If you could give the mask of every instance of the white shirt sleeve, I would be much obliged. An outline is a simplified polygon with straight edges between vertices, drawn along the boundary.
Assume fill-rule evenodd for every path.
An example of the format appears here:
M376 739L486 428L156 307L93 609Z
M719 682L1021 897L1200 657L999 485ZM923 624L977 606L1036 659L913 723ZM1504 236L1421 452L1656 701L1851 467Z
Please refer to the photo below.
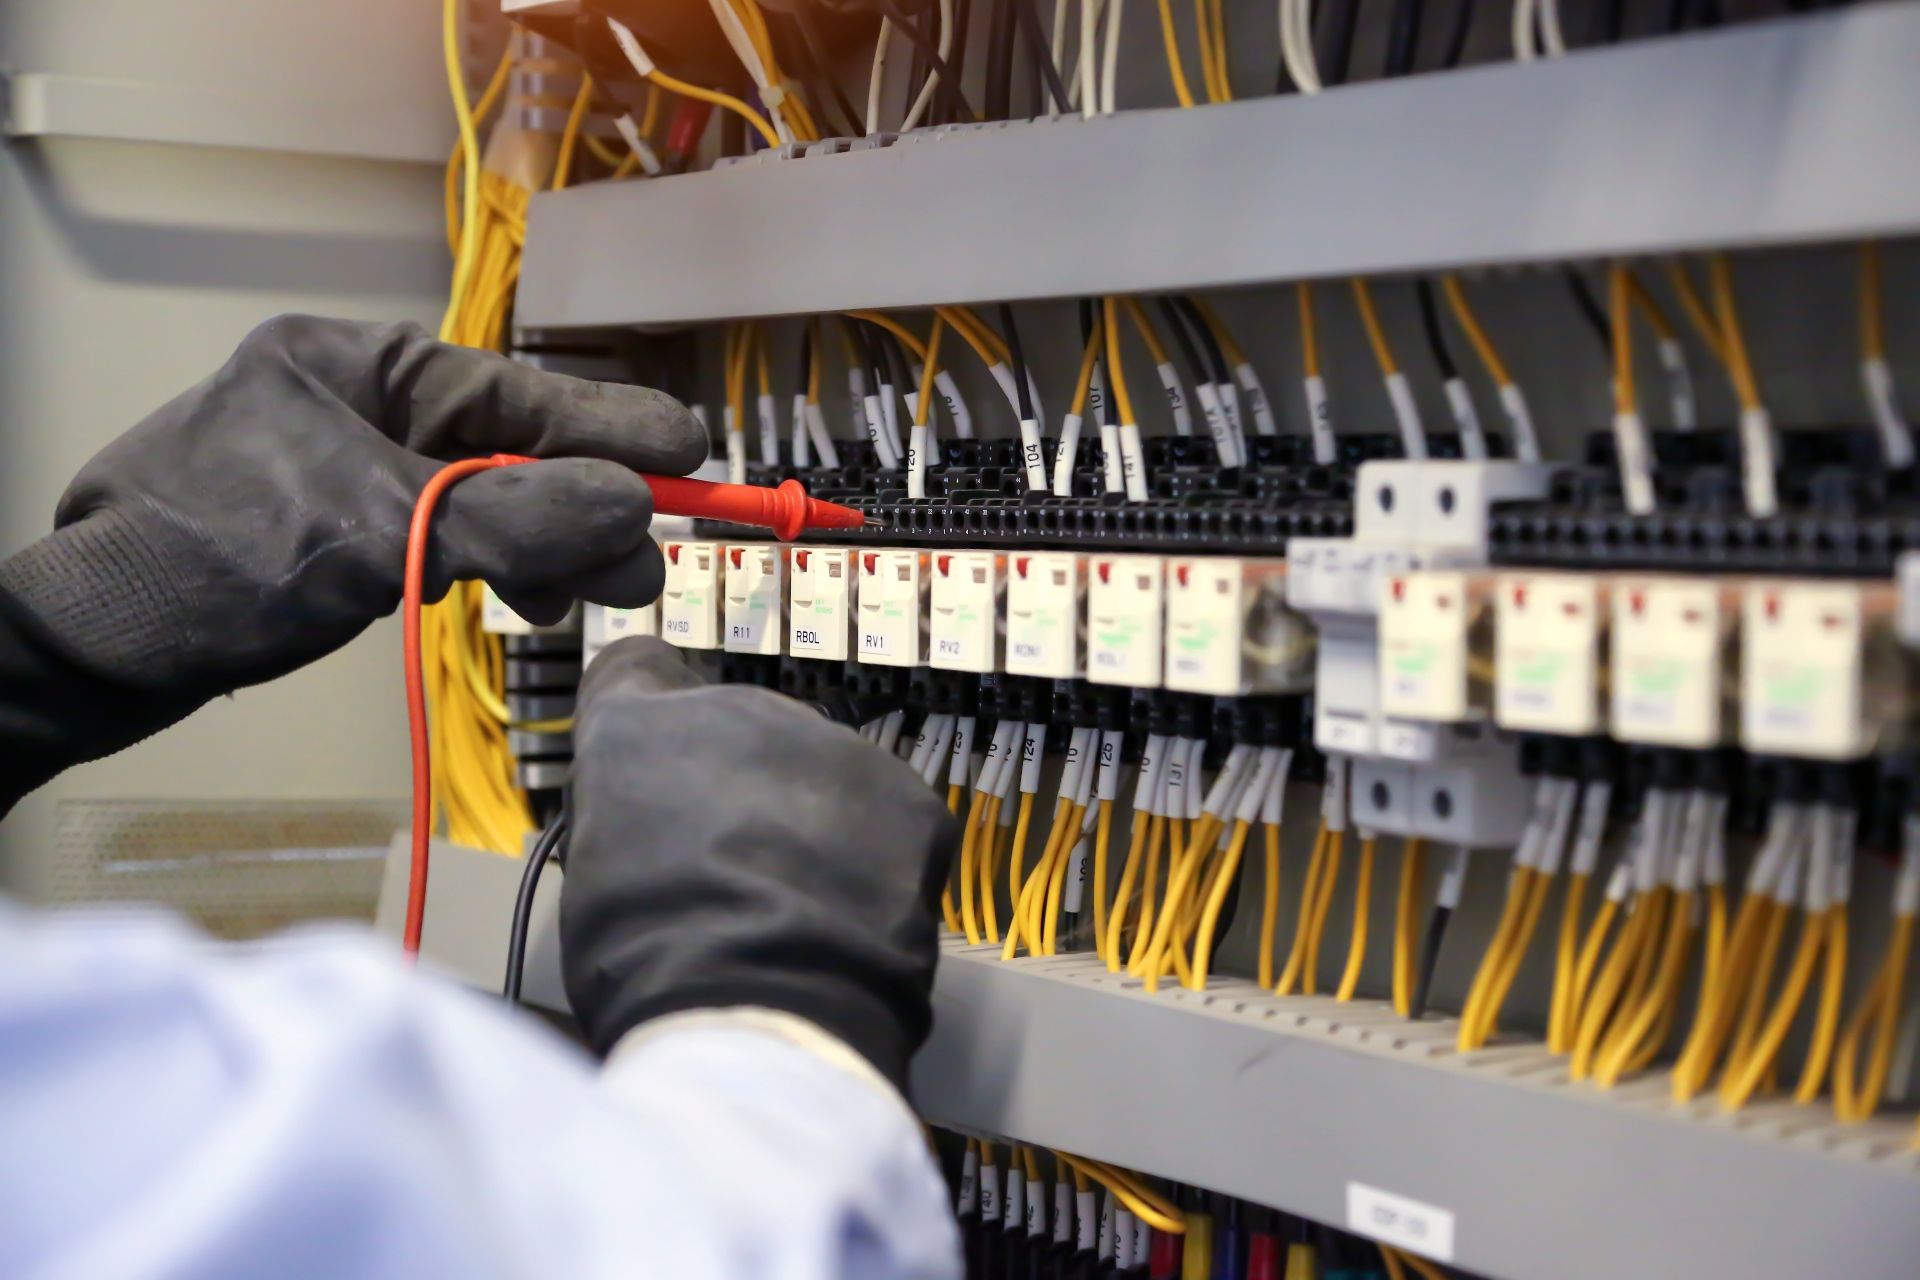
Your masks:
M228 1277L672 1277L676 1280L951 1280L959 1274L957 1239L941 1182L914 1119L885 1082L835 1057L831 1037L752 1011L671 1019L625 1041L604 1076L584 1053L495 1001L412 972L392 949L348 928L303 930L250 949L213 944L155 913L30 914L0 905L0 1276L37 1278Z

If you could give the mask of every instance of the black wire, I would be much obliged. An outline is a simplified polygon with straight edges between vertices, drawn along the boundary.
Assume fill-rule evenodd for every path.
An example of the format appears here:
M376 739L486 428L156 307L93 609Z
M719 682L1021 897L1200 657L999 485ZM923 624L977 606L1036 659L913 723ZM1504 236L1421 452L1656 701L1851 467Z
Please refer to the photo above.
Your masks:
M1588 28L1589 44L1616 43L1621 39L1624 29L1625 10L1623 0L1599 0L1590 13Z
M1598 341L1604 360L1610 363L1612 358L1611 324L1607 315L1601 307L1585 281L1573 267L1566 267L1564 271L1564 277L1577 306Z
M1335 86L1344 83L1348 76L1355 39L1361 0L1345 0L1345 2L1322 6L1318 16L1324 16L1330 9L1334 15L1330 18L1332 53L1322 64L1329 70L1324 79L1326 85Z
M1404 76L1412 71L1418 47L1423 15L1423 0L1395 0L1391 13L1385 68L1386 76ZM1358 8L1358 0L1349 0L1353 8Z
M1215 382L1225 385L1231 381L1231 376L1224 353L1211 328L1205 321L1198 308L1190 298L1180 297L1174 301L1198 338L1212 368Z
M1043 75L1048 93L1052 96L1055 106L1062 112L1071 112L1070 99L1065 85L1053 60L1050 45L1034 0L1011 0L1016 20L1024 35L1033 59ZM1036 115L1039 103L1036 96Z
M998 309L1009 352L1009 360L1015 382L1020 417L1023 422L1033 420L1034 415L1025 359L1017 326L1010 306L1003 303Z
M817 32L807 11L807 6L797 6L791 14L768 14L772 20L790 22L798 41L793 44L796 66L803 82L808 84L824 118L830 108L840 116L839 125L826 121L837 136L850 137L860 134L860 117L835 77L827 70L828 60L821 54Z
M917 46L940 77L939 92L947 94L958 108L963 118L972 119L975 115L960 86L957 74L950 63L939 53L933 38L916 26L907 14L902 11L894 0L876 0L881 12Z
M1463 58L1471 30L1475 11L1475 0L1459 0L1442 63L1443 67L1450 69L1457 67Z
M1171 299L1162 298L1159 304L1164 321L1173 334L1182 354L1183 361L1187 366L1190 379L1196 384L1210 381L1209 374L1179 309Z
M811 320L801 326L801 339L799 344L797 365L798 373L796 385L801 394L805 394L810 384L815 322Z
M546 865L563 846L567 835L567 824L564 811L540 832L526 858L511 922L503 996L512 1005L520 1001L530 919L541 875Z
M1410 1020L1420 1020L1424 1015L1429 999L1443 939L1452 915L1452 908L1436 905L1429 919L1422 943L1417 980L1409 1011Z
M985 74L985 100L987 119L1008 119L1010 112L1012 44L1013 31L1008 7L1011 0L988 0L987 60Z
M1458 376L1458 368L1449 349L1443 332L1431 283L1425 279L1420 279L1416 285L1423 326L1430 349L1444 381L1454 381Z

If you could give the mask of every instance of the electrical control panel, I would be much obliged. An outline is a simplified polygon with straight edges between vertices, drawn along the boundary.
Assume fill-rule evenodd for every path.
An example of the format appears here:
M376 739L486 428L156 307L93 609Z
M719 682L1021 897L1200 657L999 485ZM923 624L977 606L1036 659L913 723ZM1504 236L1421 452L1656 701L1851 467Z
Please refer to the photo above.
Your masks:
M1847 1207L1912 1198L1905 1137L1871 1113L1908 1106L1917 1086L1892 1031L1912 1019L1892 974L1920 881L1912 651L1920 646L1919 518L1911 424L1920 193L1898 163L1920 131L1920 21L1897 6L1830 6L1755 24L1747 12L1649 14L1523 3L1513 24L1356 8L1282 3L1278 64L1229 0L1193 25L1089 6L1025 75L1024 18L1005 59L965 6L889 32L890 55L833 21L827 59L782 15L703 50L722 64L692 83L762 86L714 127L678 96L638 121L652 27L634 16L597 64L572 167L601 191L532 202L515 321L530 347L632 338L634 378L698 406L735 481L802 485L863 521L777 545L763 529L705 521L669 536L667 588L655 612L588 611L584 651L647 629L714 656L703 668L802 699L904 761L953 811L961 830L943 901L937 1023L914 1089L943 1138L972 1255L1035 1262L1022 1186L1051 1172L1037 1141L1090 1161L1141 1161L1108 1212L1039 1204L1091 1240L1088 1274L1226 1274L1264 1218L1206 1193L1209 1175L1344 1219L1361 1252L1341 1251L1339 1223L1283 1227L1288 1272L1464 1274L1583 1280L1630 1271L1753 1275L1876 1265L1827 1215L1759 1215L1646 1190L1654 1154L1723 1188L1792 1188ZM1280 1114L1323 1137L1314 1161L1254 1171L1218 1155ZM1150 154L1168 175L1060 216L1060 193ZM1445 1160L1373 1140L1383 1114L1459 1132ZM956 95L924 47L930 36L989 54L960 61ZM1215 1210L1211 1256L1175 1258L1168 1242ZM1141 1085L1119 1109L1100 1088L1119 1052ZM1848 120L1847 147L1792 147L1831 119ZM976 1048L1018 1038L990 1090ZM1438 171L1474 214L1429 198ZM1658 27L1719 29L1669 42Z

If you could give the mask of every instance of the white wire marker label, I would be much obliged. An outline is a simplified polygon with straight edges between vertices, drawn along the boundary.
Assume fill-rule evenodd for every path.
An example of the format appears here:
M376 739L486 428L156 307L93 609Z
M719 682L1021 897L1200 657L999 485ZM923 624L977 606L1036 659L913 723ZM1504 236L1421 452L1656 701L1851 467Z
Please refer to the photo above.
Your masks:
M1356 1182L1347 1183L1347 1229L1357 1234L1443 1262L1451 1262L1454 1254L1455 1215L1450 1211Z

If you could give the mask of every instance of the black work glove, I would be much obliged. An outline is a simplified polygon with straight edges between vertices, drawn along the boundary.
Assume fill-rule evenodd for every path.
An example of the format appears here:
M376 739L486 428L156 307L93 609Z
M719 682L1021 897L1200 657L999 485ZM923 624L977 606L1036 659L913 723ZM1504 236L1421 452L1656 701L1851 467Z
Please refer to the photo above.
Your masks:
M652 1017L687 1009L761 1005L804 1017L853 1046L898 1086L929 1027L939 896L959 832L942 803L902 761L804 706L762 688L705 685L672 648L653 638L631 638L608 647L585 673L574 725L576 756L567 802L570 832L560 913L562 964L569 1001L597 1051L606 1053L628 1029Z
M427 556L427 598L438 599L455 579L484 579L530 621L556 622L574 597L630 608L655 598L664 579L660 553L647 534L652 497L630 468L685 474L706 456L705 435L684 407L651 389L588 382L435 342L417 327L285 316L256 328L221 370L159 410L88 462L56 508L55 533L0 564L0 744L23 766L0 782L0 807L65 764L115 751L186 715L212 697L285 674L341 646L399 603L408 523L417 493L446 460L502 452L567 459L490 471L461 482L442 501ZM36 698L25 686L59 690Z

